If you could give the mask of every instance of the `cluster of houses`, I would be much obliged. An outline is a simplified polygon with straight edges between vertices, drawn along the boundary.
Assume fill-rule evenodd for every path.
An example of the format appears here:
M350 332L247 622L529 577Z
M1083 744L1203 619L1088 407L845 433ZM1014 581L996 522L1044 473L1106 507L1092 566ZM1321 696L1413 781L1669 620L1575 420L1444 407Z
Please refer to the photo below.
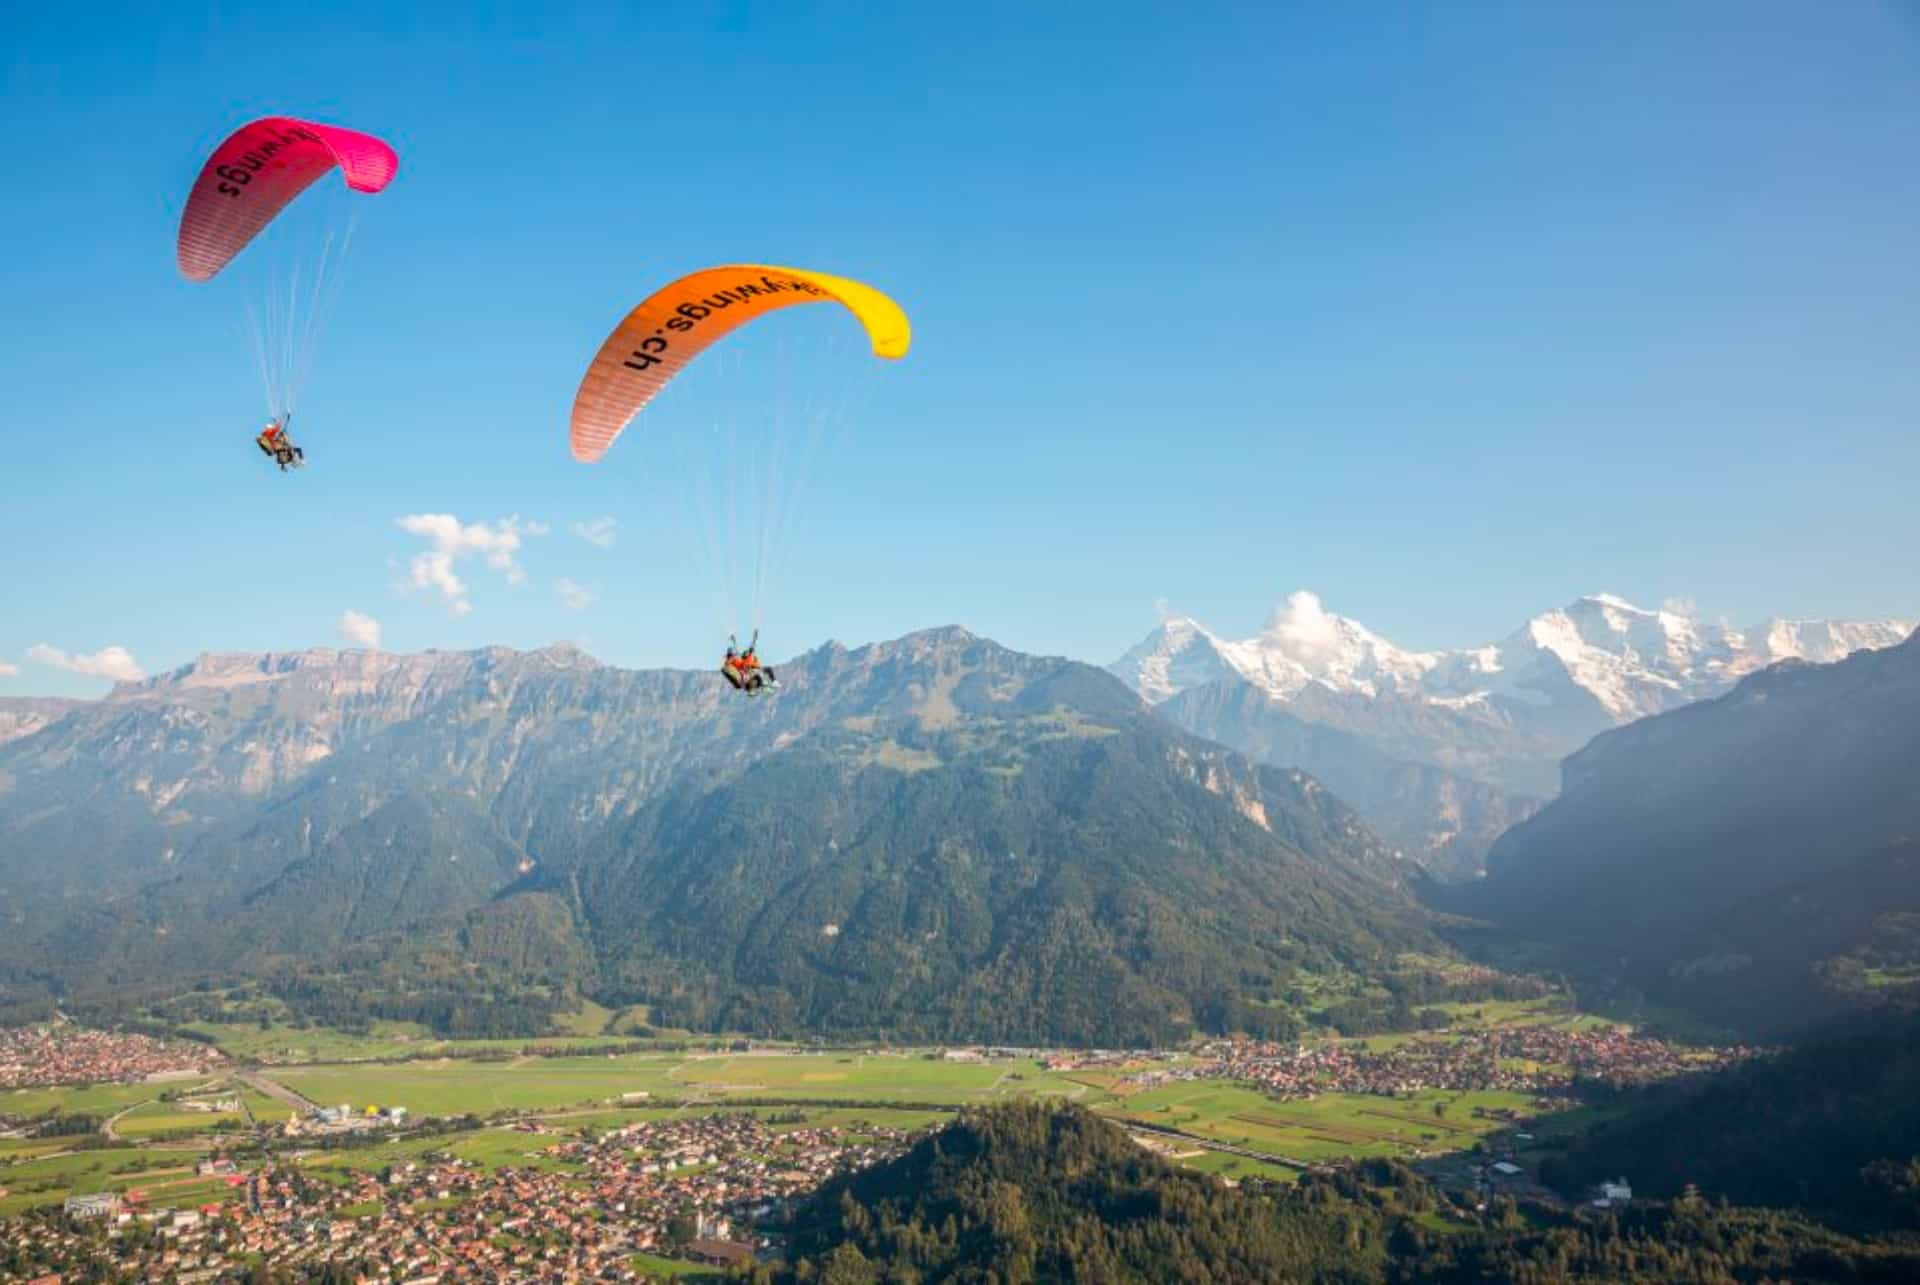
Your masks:
M636 1281L647 1276L634 1262L643 1252L725 1267L750 1262L774 1246L752 1229L839 1171L869 1165L903 1150L909 1136L887 1129L796 1128L779 1130L748 1114L721 1115L639 1123L598 1135L592 1131L543 1146L531 1136L521 1162L492 1169L443 1153L330 1182L290 1164L271 1165L241 1178L243 1200L170 1213L145 1213L112 1195L74 1197L66 1206L71 1219L105 1222L121 1268L137 1271L142 1279L215 1280L253 1262L304 1274L338 1263L377 1280L463 1282L525 1280ZM51 1252L75 1225L40 1219L12 1226L29 1251L38 1237ZM150 1237L128 1235L136 1226L152 1230Z
M1180 1080L1219 1078L1249 1082L1278 1098L1308 1098L1325 1091L1395 1096L1431 1089L1550 1093L1586 1079L1616 1085L1643 1083L1696 1072L1752 1055L1746 1047L1701 1050L1612 1028L1575 1029L1536 1025L1472 1031L1433 1038L1411 1039L1377 1051L1357 1042L1327 1042L1311 1045L1224 1039L1204 1046L1193 1063L1141 1071L1129 1081L1143 1087Z
M200 1163L199 1176L224 1178L242 1199L185 1210L155 1212L112 1193L68 1198L65 1219L22 1220L7 1227L29 1251L41 1243L51 1264L88 1228L105 1227L117 1264L144 1279L214 1281L260 1264L304 1275L335 1263L387 1281L640 1280L639 1254L663 1255L731 1268L779 1248L757 1230L835 1174L899 1155L912 1137L885 1128L777 1127L747 1112L653 1119L555 1136L550 1126L526 1120L515 1126L526 1148L513 1163L488 1168L441 1151L380 1171L317 1179L293 1163L274 1163L248 1175L218 1155ZM1103 1069L1139 1088L1189 1078L1242 1080L1284 1099L1336 1092L1400 1095L1432 1089L1555 1093L1582 1079L1624 1085L1688 1074L1751 1055L1746 1048L1695 1050L1618 1029L1535 1025L1416 1037L1377 1050L1358 1040L1311 1045L1220 1039L1187 1056L1151 1051L1051 1051L969 1046L932 1054L956 1062L1039 1057L1051 1071ZM223 1056L209 1047L63 1026L0 1032L0 1086L142 1077L223 1069ZM284 1129L292 1137L402 1128L409 1119L405 1106L339 1106L296 1110ZM1531 1184L1510 1147L1529 1140L1523 1132L1490 1155L1464 1159L1459 1179L1489 1193ZM1633 1198L1624 1177L1590 1192L1592 1205L1612 1208ZM231 1111L239 1099L204 1097L180 1102L185 1110Z
M223 1068L226 1058L217 1049L190 1041L157 1038L145 1035L83 1029L63 1021L40 1026L0 1028L0 1089L138 1080L205 1073Z
M903 1151L911 1136L896 1130L869 1126L857 1134L838 1127L776 1129L749 1113L724 1114L639 1122L603 1135L555 1143L543 1154L574 1167L591 1182L596 1202L639 1214L633 1237L638 1248L655 1252L670 1242L675 1222L697 1221L711 1261L740 1256L738 1250L713 1252L732 1230L769 1219L837 1173L877 1163Z

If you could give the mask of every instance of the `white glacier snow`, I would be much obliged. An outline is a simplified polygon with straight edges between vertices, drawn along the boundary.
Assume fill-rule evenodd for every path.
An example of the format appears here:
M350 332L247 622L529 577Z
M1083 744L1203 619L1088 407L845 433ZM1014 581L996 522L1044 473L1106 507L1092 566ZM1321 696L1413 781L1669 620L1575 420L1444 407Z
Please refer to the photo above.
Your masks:
M1328 611L1317 594L1300 589L1278 605L1259 634L1247 639L1225 639L1191 618L1172 617L1109 668L1153 704L1222 678L1238 676L1286 703L1314 685L1343 695L1404 700L1452 711L1492 705L1511 711L1563 711L1576 718L1597 714L1615 725L1725 692L1744 675L1787 658L1827 663L1860 649L1893 646L1915 631L1914 620L1837 621L1772 619L1745 631L1698 620L1675 610L1646 610L1616 595L1600 593L1539 614L1504 639L1477 648L1431 651L1404 649L1352 620Z

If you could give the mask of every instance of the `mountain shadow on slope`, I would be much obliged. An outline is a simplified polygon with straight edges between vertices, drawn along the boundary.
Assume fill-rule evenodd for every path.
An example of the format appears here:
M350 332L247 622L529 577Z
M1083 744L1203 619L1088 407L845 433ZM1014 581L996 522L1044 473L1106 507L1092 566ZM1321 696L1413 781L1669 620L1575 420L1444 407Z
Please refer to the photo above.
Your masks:
M1495 844L1486 881L1455 903L1619 973L1656 999L1738 1030L1768 1036L1857 1005L1920 976L1913 917L1920 908L1920 868L1911 845L1920 832L1920 637L1885 651L1861 652L1829 666L1786 663L1747 678L1729 695L1609 732L1566 761L1562 796Z
M1798 1207L1864 1230L1920 1230L1920 1098L1913 1091L1920 1078L1920 1012L1906 1009L1844 1019L1793 1050L1727 1069L1698 1082L1645 1089L1632 1098L1628 1115L1577 1138L1566 1156L1541 1172L1569 1187L1622 1173L1630 1175L1636 1194L1675 1197L1691 1182L1707 1195L1745 1204Z

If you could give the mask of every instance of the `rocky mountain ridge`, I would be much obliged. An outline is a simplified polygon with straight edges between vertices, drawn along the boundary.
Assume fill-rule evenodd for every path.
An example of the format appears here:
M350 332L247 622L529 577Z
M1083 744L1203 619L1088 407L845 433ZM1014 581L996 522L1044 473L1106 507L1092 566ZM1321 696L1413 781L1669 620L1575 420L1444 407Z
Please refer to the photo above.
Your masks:
M109 694L0 749L0 965L39 969L63 986L105 987L212 973L275 977L314 1012L434 1019L491 994L488 1021L585 990L705 1028L1122 1039L1285 1019L1272 1005L1295 968L1355 975L1393 967L1400 952L1438 949L1406 887L1407 867L1338 799L1304 774L1267 769L1168 727L1108 673L1067 660L1022 655L951 627L851 650L834 643L782 664L779 696L748 700L707 672L617 670L567 648L397 655L324 650L262 656L213 655Z
M1895 646L1920 627L1917 620L1842 621L1772 619L1742 631L1670 610L1646 610L1612 594L1593 594L1536 615L1502 640L1467 649L1424 651L1399 647L1355 621L1327 611L1316 594L1302 590L1288 596L1253 639L1226 639L1191 618L1172 617L1109 668L1153 704L1221 678L1239 677L1284 703L1311 686L1370 698L1419 700L1441 708L1574 706L1619 724L1726 691L1744 675L1789 658L1826 664L1859 650Z

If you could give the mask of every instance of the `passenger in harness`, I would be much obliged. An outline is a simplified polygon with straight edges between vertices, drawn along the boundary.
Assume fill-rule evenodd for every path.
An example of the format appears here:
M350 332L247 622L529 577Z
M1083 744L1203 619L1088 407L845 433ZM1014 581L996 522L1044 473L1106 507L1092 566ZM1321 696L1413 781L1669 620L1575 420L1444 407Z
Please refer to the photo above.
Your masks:
M266 454L277 462L281 472L304 465L304 451L293 443L287 431L289 415L268 422L255 439L257 446Z
M772 670L762 666L757 655L757 630L744 651L739 649L736 640L731 637L722 667L722 674L734 688L750 696L765 690L775 690L780 686Z

